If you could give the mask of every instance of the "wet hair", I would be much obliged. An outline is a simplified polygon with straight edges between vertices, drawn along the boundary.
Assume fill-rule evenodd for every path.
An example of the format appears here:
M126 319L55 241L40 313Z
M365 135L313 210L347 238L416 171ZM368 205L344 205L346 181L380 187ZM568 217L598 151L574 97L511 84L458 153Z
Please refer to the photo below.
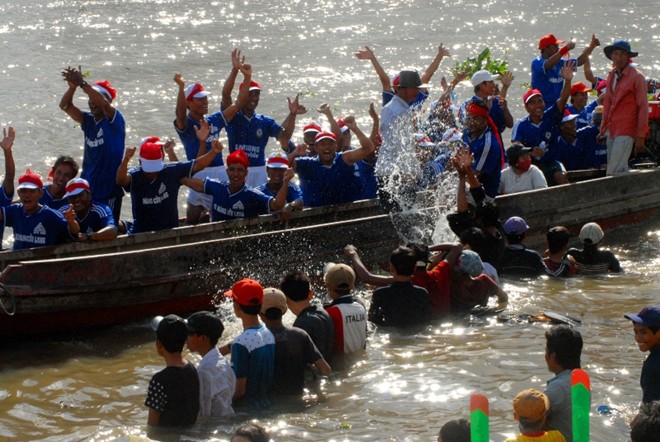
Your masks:
M553 327L545 333L546 341L546 353L549 355L555 353L558 364L564 369L575 369L581 367L580 359L583 346L583 342L581 334L576 330L565 324L560 324Z
M399 246L391 253L389 262L390 262L396 271L397 275L404 276L411 276L414 272L417 260L415 252L411 248L403 246Z
M470 442L471 435L470 432L470 423L465 419L456 419L446 422L440 429L437 440L444 442Z
M247 439L251 442L270 442L270 437L265 428L261 425L257 423L249 423L243 425L238 428L230 440L230 442L234 442L233 441L235 437L242 437Z
M490 200L485 200L480 205L476 207L475 213L475 217L481 221L481 226L485 228L486 227L499 227L500 222L499 219L499 211L494 201Z
M546 239L548 244L549 252L553 254L560 252L566 245L567 247L570 237L570 233L565 227L561 226L557 226L552 228L548 231L546 235Z
M286 274L280 282L280 288L287 298L289 298L293 301L302 301L309 298L308 297L310 290L310 279L303 271L293 271Z
M409 243L405 246L409 248L415 253L415 257L416 261L423 261L425 262L429 260L430 251L428 246L423 244L417 243Z
M261 310L262 304L246 306L239 303L236 303L239 307L241 311L248 315L257 316Z
M653 402L642 403L638 414L633 420L631 424L631 432L630 434L632 442L653 442L658 440L658 435L660 432L660 401L651 401Z
M73 169L73 179L78 175L79 169L78 163L70 156L64 155L60 155L56 160L53 166L52 171L54 172L57 168L59 166L63 164L68 165Z

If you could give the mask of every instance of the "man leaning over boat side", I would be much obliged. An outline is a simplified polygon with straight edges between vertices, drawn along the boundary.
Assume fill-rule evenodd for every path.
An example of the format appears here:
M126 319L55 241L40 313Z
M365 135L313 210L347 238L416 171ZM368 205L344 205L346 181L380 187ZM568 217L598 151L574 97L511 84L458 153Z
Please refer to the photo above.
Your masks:
M236 102L226 108L212 114L208 116L208 97L211 93L204 88L201 83L193 83L186 87L182 73L176 73L173 80L178 86L177 104L175 114L174 126L185 149L186 157L188 161L196 159L212 150L212 141L219 138L221 130L227 126L227 118L233 117L244 104L248 93L247 86L241 89ZM212 201L211 196L191 190L187 199L186 224L194 224L198 223L203 210L210 212ZM226 172L221 155L217 155L210 166L196 173L195 176L201 179L208 177L223 181L227 179ZM200 128L200 123L202 119L209 123L210 131L204 151L200 149L200 143L194 128ZM243 84L249 84L251 77L251 66L241 62L237 67L243 75L244 79Z
M80 231L76 238L79 242L111 240L117 238L118 230L113 217L111 209L105 204L93 202L91 191L89 184L85 179L79 178L75 178L66 183L64 198L69 203L58 210L64 214L73 206L74 213L80 227Z
M632 59L639 54L631 50L630 42L623 40L617 40L605 47L604 52L607 58L611 60L613 69L609 73L607 81L607 91L604 98L603 119L600 131L600 136L607 136L607 175L619 173L628 171L628 162L633 146L637 154L645 151L645 139L648 128L648 104L647 87L645 77L632 64Z
M156 137L150 137L143 140L140 145L140 165L128 170L128 164L136 152L137 147L127 148L124 158L116 174L116 182L123 187L130 189L133 215L133 224L129 229L129 234L168 229L179 226L178 207L178 193L183 178L190 177L195 173L209 165L215 156L221 153L223 145L214 139L213 150L192 161L164 163L163 144L170 145L175 142L170 139L164 144ZM205 147L210 129L208 123L203 123L201 129L195 129L198 134L200 149Z
M84 134L84 150L81 177L89 182L96 200L110 206L115 220L119 220L123 195L123 190L115 182L115 175L121 163L125 145L126 124L123 115L111 104L117 95L116 91L107 80L98 81L91 85L86 82L80 67L78 69L67 67L62 73L63 79L67 81L68 89L64 94L60 102L60 108L65 112L75 121L80 124ZM90 112L84 112L73 104L73 98L78 86L89 96L88 104Z

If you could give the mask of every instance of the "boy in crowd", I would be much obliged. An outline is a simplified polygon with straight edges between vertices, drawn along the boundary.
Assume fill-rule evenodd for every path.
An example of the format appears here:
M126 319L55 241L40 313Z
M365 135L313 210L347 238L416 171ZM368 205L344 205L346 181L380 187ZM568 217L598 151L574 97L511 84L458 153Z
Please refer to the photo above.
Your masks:
M199 379L194 364L182 358L182 350L188 336L188 328L185 321L178 316L170 314L156 322L156 346L158 354L165 360L166 368L155 374L150 381L145 404L149 409L148 424L154 426L165 427L192 426L196 421L199 410Z
M326 361L331 362L335 337L335 331L333 321L326 310L311 304L311 300L313 296L309 278L303 271L292 271L285 275L280 284L280 288L285 295L287 305L290 310L296 317L293 326L303 329L308 333Z
M583 346L583 341L580 333L568 325L563 324L554 326L545 333L546 342L545 359L549 371L556 375L548 381L544 392L547 396L550 405L548 409L546 422L543 428L547 430L557 430L563 434L568 442L572 442L573 438L572 425L571 378L571 370L581 368L581 354Z
M437 442L470 442L471 438L470 427L470 423L465 419L455 419L445 423L441 428L438 435Z
M400 246L390 254L389 269L393 279L390 285L376 289L373 294L368 315L370 321L378 325L400 327L412 326L426 323L430 318L432 308L427 290L421 287L415 286L411 281L417 261L415 253L411 248Z
M267 160L266 169L268 180L255 189L268 196L275 198L284 184L284 177L286 172L289 167L289 162L287 156L281 152L275 152L270 155ZM297 184L288 180L288 187L286 201L281 211L283 216L283 220L290 219L292 211L297 210L302 210L304 205L301 190Z
M90 186L86 179L80 178L75 178L66 183L64 198L69 203L60 209L60 212L65 213L72 207L75 213L75 217L79 225L80 231L77 236L77 241L98 241L111 240L117 237L118 231L113 218L111 209L105 204L93 202Z
M617 273L622 271L618 260L613 253L607 250L599 250L598 245L604 236L604 232L596 222L591 222L584 225L580 232L579 237L584 246L582 250L572 248L568 250L567 254L575 259L579 274L599 274L611 272Z
M285 327L282 323L282 316L287 312L287 300L283 292L274 288L265 288L264 297L260 315L265 324L275 337L275 366L274 377L271 391L277 394L301 396L304 388L305 370L308 366L314 366L322 376L330 376L331 369L308 334L302 329L295 327Z
M502 274L532 277L538 276L545 273L546 268L542 258L539 253L534 250L527 249L523 243L526 233L529 227L523 218L515 216L508 218L504 224L504 232L507 238L507 245L501 258L498 272Z
M69 241L78 236L80 229L72 206L66 212L61 213L39 203L43 190L43 183L40 176L27 169L25 174L19 177L17 191L21 203L9 205L0 209L0 220L4 227L12 227L14 232L14 239L13 250L18 250L36 247L51 246Z
M242 399L247 406L254 409L263 409L270 406L268 395L271 385L274 371L275 349L275 342L273 334L258 320L263 301L263 287L255 280L245 278L235 283L229 291L225 292L226 296L233 300L233 307L235 315L241 320L243 327L243 332L232 342L230 347L232 364L236 378L236 387L233 399L235 404Z
M49 184L46 184L43 189L43 194L39 202L53 209L58 210L67 205L66 188L69 181L76 177L78 173L78 164L72 157L62 155L57 158L50 172L49 177L53 181Z
M660 400L660 306L648 306L635 315L633 313L623 316L633 322L634 335L640 351L644 352L648 351L649 355L644 362L640 378L640 384L643 392L642 403L647 403Z
M522 434L516 436L512 438L508 438L505 442L522 442L530 440L532 437L535 442L565 442L566 440L560 432L555 430L544 432L543 427L550 404L546 395L534 389L527 389L517 394L513 401L514 417L519 423L519 428Z
M187 319L188 331L187 345L191 352L195 352L201 355L202 359L197 368L200 385L200 416L224 417L233 415L232 400L236 385L236 377L229 362L220 353L217 347L217 343L224 330L222 322L215 314L205 311L201 311L193 314Z
M271 439L265 427L257 423L248 423L240 426L231 438L229 442L270 442Z
M333 321L335 333L335 338L333 350L334 355L353 353L366 348L367 326L366 310L363 304L356 299L351 293L354 288L355 274L349 266L343 264L327 263L324 275L324 280L326 288L332 300L330 304L324 307Z
M577 267L574 259L567 253L570 236L569 230L562 226L557 226L550 229L546 234L546 240L548 248L547 256L543 258L544 263L548 269L552 272L552 276L565 276L563 277L574 276L577 272Z

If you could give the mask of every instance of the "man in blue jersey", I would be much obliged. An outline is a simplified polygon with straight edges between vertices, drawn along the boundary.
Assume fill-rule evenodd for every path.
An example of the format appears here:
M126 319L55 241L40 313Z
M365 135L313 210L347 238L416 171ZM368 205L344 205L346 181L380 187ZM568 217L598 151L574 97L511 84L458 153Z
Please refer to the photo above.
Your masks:
M275 340L273 334L258 320L263 301L263 288L258 281L246 278L235 283L229 291L225 292L226 296L233 301L233 307L236 317L240 319L243 327L243 332L233 340L230 346L232 366L236 376L236 388L233 398L235 406L244 405L252 409L263 409L269 407L270 403L268 396L274 374L275 356Z
M284 183L284 177L290 166L287 156L280 152L275 152L270 155L267 161L267 169L268 181L257 188L257 190L271 197L275 197L281 189ZM302 210L304 204L301 190L297 184L289 181L286 202L281 211L284 220L290 219L293 210Z
M25 174L19 178L17 192L20 199L20 203L0 208L0 222L3 222L3 227L12 227L14 235L13 251L35 247L50 246L66 242L73 239L78 235L80 228L76 220L74 211L72 207L63 214L39 203L42 192L43 184L41 177L27 169Z
M559 99L546 109L546 104L539 89L529 89L523 96L523 102L528 115L514 124L511 141L520 143L527 147L532 147L533 160L543 171L549 185L567 183L566 176L558 161L544 161L544 157L552 137L562 119L566 104L569 97L574 65L573 63L567 63L561 71L564 84Z
M266 195L246 184L246 180L249 170L249 158L243 150L239 149L226 157L228 181L220 182L214 179L207 178L203 181L197 178L186 178L182 182L191 189L211 195L213 200L210 216L212 221L221 221L225 220L251 218L261 215L281 210L286 201L290 180L294 177L293 170L289 169L284 173L282 185L275 197Z
M472 75L470 79L474 89L474 96L461 104L458 115L461 123L465 124L466 114L465 108L473 99L479 99L486 103L489 109L489 114L500 134L507 128L511 128L514 122L506 101L506 93L514 78L512 74L508 72L501 76L497 75L492 75L488 70L480 70ZM501 80L503 85L502 91L497 97L495 93L496 87L495 80Z
M575 48L575 43L571 41L560 49L559 45L564 43L564 40L559 40L552 34L547 34L540 39L538 47L541 52L539 56L532 60L531 67L531 87L540 91L546 105L550 106L559 99L562 90L563 80L561 73L562 68L569 63L575 68L584 64L596 47L600 45L599 40L593 34L589 44L577 59L563 58L568 55L569 51Z
M130 189L134 221L129 231L130 234L168 229L179 226L178 205L178 192L183 178L190 177L210 164L216 155L220 154L222 150L222 144L217 140L213 141L212 150L194 161L164 163L163 144L157 137L150 137L143 140L140 146L140 165L128 171L128 164L136 151L136 147L127 148L124 158L116 174L116 181L119 185ZM198 136L200 147L205 145L210 129L208 124L204 122L201 129L196 129ZM175 143L170 138L166 144Z
M83 75L81 68L76 69L68 67L61 73L69 87L60 101L60 108L64 111L75 121L81 124L84 135L84 150L81 177L89 182L96 201L106 204L111 207L115 221L120 218L123 191L115 182L115 176L121 162L125 146L126 123L123 116L119 110L115 109L112 103L116 96L116 91L107 80L98 81L92 85L88 84ZM78 86L89 96L88 105L91 112L84 112L73 104L73 98Z
M466 129L463 135L463 142L468 145L474 157L474 163L473 168L488 197L494 198L498 195L501 175L505 157L500 136L489 115L487 103L478 98L471 101L466 107Z
M176 73L173 79L178 86L176 113L174 125L185 150L187 160L191 161L211 151L212 140L218 139L221 131L227 125L226 118L232 118L243 105L247 96L247 89L243 88L239 93L236 103L208 116L208 97L210 93L199 83L194 83L186 87L182 74ZM197 224L204 209L209 212L211 208L211 196L191 190L188 196L187 203L186 224ZM202 179L208 177L223 181L227 179L226 173L221 155L217 155L210 166L198 172L195 177ZM211 130L204 149L200 151L200 145L194 128L199 128L202 118L208 123ZM244 84L249 84L251 77L251 66L242 63L238 66L244 78Z
M96 241L111 240L117 238L117 229L110 209L106 204L92 202L91 190L89 184L85 179L79 178L74 178L67 183L64 198L70 203L61 208L59 212L66 213L71 206L75 213L75 217L79 224L80 230L77 236L77 240L82 242L91 241Z
M284 152L289 151L289 142L293 134L296 117L307 112L306 108L300 104L298 94L292 102L287 96L289 113L280 126L272 117L256 113L262 90L261 85L255 81L246 82L239 86L240 90L245 84L248 88L248 97L237 113L233 116L226 116L229 151L231 153L239 149L244 150L249 159L249 171L247 184L251 187L256 187L262 184L266 179L266 148L269 138L276 138ZM223 89L222 109L227 109L232 103L231 95L242 59L239 52L235 50L232 54L232 68Z
M315 138L317 157L305 157L299 156L294 159L292 164L300 179L305 206L316 207L351 202L361 198L361 187L355 176L354 164L370 156L375 150L373 143L359 128L353 116L348 116L344 120L349 129L355 134L360 143L361 147L343 152L338 152L338 145L335 134L328 132L321 132ZM297 150L293 156L302 155Z
M57 158L48 177L52 179L52 182L44 186L43 192L40 203L56 210L60 209L68 204L67 200L65 196L66 192L66 186L69 181L77 176L79 168L77 163L71 156L62 155Z
M382 107L386 106L397 93L396 91L399 85L400 79L400 74L395 75L393 79L390 78L380 64L372 49L366 46L364 48L354 52L355 57L362 60L369 60L372 64L378 76L382 86ZM428 83L438 68L443 59L450 56L449 50L441 43L438 47L437 53L433 60L421 77L421 83ZM420 104L428 98L430 93L425 89L420 89L417 94L409 104L414 105Z
M3 138L0 142L0 148L2 149L5 161L5 175L2 184L2 191L0 191L0 207L5 207L11 204L14 192L15 165L12 148L15 138L15 131L13 127L9 126L8 128L3 128Z

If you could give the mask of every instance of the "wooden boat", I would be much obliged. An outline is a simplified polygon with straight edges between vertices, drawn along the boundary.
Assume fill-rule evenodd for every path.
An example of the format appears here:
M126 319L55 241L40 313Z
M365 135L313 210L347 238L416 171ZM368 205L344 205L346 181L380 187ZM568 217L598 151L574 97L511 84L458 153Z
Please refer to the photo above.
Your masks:
M401 240L397 228L404 223L433 223L445 215L429 195L424 195L426 209L419 214L390 216L379 214L377 200L360 201L346 205L303 210L284 226L275 214L250 220L213 223L131 236L104 243L75 243L52 247L0 253L0 303L0 337L58 331L126 322L155 315L209 309L236 280L249 276L256 277L266 286L277 284L282 274L290 269L300 269L319 276L324 262L342 260L342 249L348 243L356 244L367 262L384 262ZM531 240L538 243L549 226L562 225L577 233L584 222L597 221L606 230L643 221L660 212L660 169L647 169L612 177L605 177L544 189L498 197L497 202L503 219L514 215L523 216L531 227Z

